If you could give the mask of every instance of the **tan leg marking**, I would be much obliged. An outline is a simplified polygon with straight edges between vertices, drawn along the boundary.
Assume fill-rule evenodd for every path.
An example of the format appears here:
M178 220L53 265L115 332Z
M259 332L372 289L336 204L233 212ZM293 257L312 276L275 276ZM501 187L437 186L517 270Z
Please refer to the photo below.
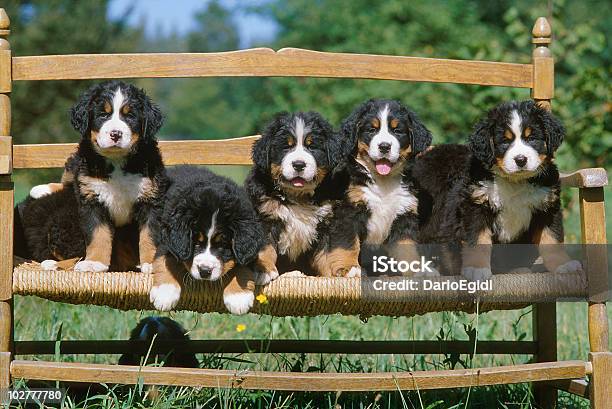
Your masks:
M91 240L86 249L86 260L96 261L108 266L110 265L112 252L113 235L108 225L102 224L94 228Z
M272 245L266 245L263 249L259 251L258 256L256 263L260 271L265 272L273 271L277 271L276 263L277 259L277 255L276 251Z
M549 228L545 228L540 231L536 232L533 239L534 243L538 245L539 252L543 259L544 265L549 272L556 272L559 267L571 260L561 244L554 236L552 232Z
M390 257L391 257L398 261L405 261L409 262L420 259L420 255L417 247L416 242L410 239L406 238L395 243L389 246L387 250ZM412 275L411 271L406 271L403 275Z
M256 277L254 272L250 269L244 266L239 266L232 270L231 277L224 288L223 295L224 303L229 312L239 315L247 313L252 308L254 300L255 281Z
M328 252L323 251L318 253L313 257L312 264L313 269L317 272L319 276L328 277L345 277L354 267L359 268L359 252L360 248L358 239L356 239L350 248L335 248Z
M141 265L145 263L149 264L153 263L155 257L156 249L149 226L145 224L145 225L141 227L139 234L139 261Z
M181 291L180 279L184 273L184 269L180 263L178 263L174 257L170 255L163 255L156 258L153 263L153 285L150 292L150 301L159 311L169 311L176 307L180 299Z
M462 267L487 268L491 268L491 247L492 243L491 232L489 229L485 229L479 234L476 246L469 246L465 244L462 247Z

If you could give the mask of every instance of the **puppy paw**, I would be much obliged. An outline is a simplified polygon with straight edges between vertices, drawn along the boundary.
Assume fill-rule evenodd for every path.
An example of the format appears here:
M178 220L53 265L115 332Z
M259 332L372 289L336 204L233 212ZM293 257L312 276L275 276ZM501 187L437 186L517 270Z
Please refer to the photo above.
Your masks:
M259 285L266 285L280 276L277 270L272 270L274 271L262 272L257 273L256 284Z
M48 195L52 193L51 189L50 188L47 184L42 184L40 185L34 186L30 191L30 195L33 199L37 199Z
M255 296L253 292L240 292L236 293L224 294L223 298L225 306L230 313L237 315L241 315L246 313L250 310L253 305Z
M492 275L491 269L488 267L481 268L475 267L463 267L461 273L466 278L471 281L478 281L485 280L489 279Z
M427 271L419 271L414 274L414 277L437 277L441 276L440 272L436 269L432 267L428 267L427 269L421 269Z
M152 287L150 293L150 300L157 310L162 311L169 311L173 309L177 304L180 298L181 292L180 287L174 284L160 284L162 285Z
M583 271L582 265L580 261L576 260L571 260L561 265L556 269L555 273L582 273Z
M142 263L139 267L141 272L144 273L149 274L153 272L153 265L150 263Z
M45 260L40 263L42 270L48 271L49 270L53 270L53 271L58 269L58 262L55 260Z
M306 277L306 275L300 271L299 270L296 270L288 272L282 274L282 277L285 278L299 278Z
M361 267L357 266L353 266L346 274L345 277L350 278L357 277L361 277L363 273Z
M80 261L75 265L74 270L80 272L105 272L109 270L109 266L104 264L100 262L89 260Z

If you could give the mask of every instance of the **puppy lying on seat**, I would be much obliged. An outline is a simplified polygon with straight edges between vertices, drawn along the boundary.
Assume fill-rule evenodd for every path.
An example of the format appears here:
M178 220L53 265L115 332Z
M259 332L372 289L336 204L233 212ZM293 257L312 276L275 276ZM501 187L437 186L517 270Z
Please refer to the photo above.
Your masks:
M254 261L264 244L264 231L245 192L233 182L204 168L184 165L168 170L169 186L163 198L163 204L154 210L151 226L157 251L153 265L154 282L149 298L157 310L166 311L173 309L179 301L186 277L198 280L218 280L231 271L231 278L225 287L223 296L225 305L232 314L244 314L252 307L254 299L254 274L248 266Z
M580 262L571 259L559 244L563 242L563 233L559 173L554 162L554 154L564 138L564 128L556 117L531 101L501 103L494 108L476 125L467 145L439 145L424 154L416 161L414 174L424 195L428 195L431 205L420 232L421 242L460 246L462 252L451 252L451 258L459 259L446 262L450 268L458 264L464 277L474 280L482 280L491 277L491 258L492 244L535 244L549 272L576 272L582 270Z
M155 251L148 224L151 209L158 199L159 192L164 190L165 171L155 136L162 124L162 115L159 109L141 89L121 81L108 81L94 86L84 93L71 111L71 123L81 136L77 151L67 160L61 184L36 185L31 191L31 197L18 207L30 259L43 262L43 268L52 269L56 267L55 261L78 257L85 258L74 266L77 271L108 271L118 230L125 229L135 232L135 248L140 260L131 264L140 264L142 271L150 272Z

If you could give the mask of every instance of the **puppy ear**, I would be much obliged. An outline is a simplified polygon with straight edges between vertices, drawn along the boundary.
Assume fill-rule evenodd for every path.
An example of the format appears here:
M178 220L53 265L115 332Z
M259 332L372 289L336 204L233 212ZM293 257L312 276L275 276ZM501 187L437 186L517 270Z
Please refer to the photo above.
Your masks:
M272 120L267 124L259 140L256 141L252 149L252 159L255 166L260 170L266 172L270 170L270 145L274 136L279 130L283 118L289 115L287 112L283 111L276 114Z
M564 139L565 133L565 129L560 120L549 111L539 106L532 101L529 101L533 104L533 108L537 117L543 128L545 134L547 151L547 156L552 158Z
M86 134L90 127L90 123L91 103L93 99L97 94L101 88L101 83L90 88L82 94L77 102L70 110L70 120L73 128L83 136Z
M495 127L495 123L491 119L490 113L487 118L483 119L476 124L471 135L469 136L468 145L474 156L480 161L488 167L493 166L494 162L493 140Z
M153 138L159 130L163 124L164 118L162 113L158 105L153 102L145 93L143 89L139 90L143 95L144 100L143 103L143 128L142 135L147 138Z
M224 211L226 218L229 222L229 226L232 233L232 250L237 263L241 265L247 265L255 259L259 251L265 244L264 239L265 235L262 225L258 219L254 210L247 196L242 192L228 189L224 206Z
M370 105L375 99L370 99L354 109L350 115L342 121L340 129L340 135L341 153L343 157L352 156L357 146L357 141L360 130L363 125L362 120Z
M409 111L410 125L410 130L413 156L424 151L431 145L432 139L432 134L413 112Z
M185 204L181 204L167 203L162 219L161 228L161 240L171 253L180 261L187 260L193 256L192 227L195 216L190 212L186 211L187 207Z

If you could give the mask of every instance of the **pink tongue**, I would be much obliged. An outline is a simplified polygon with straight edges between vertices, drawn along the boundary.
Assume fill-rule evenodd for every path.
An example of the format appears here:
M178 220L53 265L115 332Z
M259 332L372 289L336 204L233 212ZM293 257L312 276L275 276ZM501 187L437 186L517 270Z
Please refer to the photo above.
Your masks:
M304 185L304 179L300 178L295 178L291 180L293 187L303 187Z
M376 168L377 172L381 175L387 175L391 172L391 168L390 164L386 161L377 161L376 164Z

